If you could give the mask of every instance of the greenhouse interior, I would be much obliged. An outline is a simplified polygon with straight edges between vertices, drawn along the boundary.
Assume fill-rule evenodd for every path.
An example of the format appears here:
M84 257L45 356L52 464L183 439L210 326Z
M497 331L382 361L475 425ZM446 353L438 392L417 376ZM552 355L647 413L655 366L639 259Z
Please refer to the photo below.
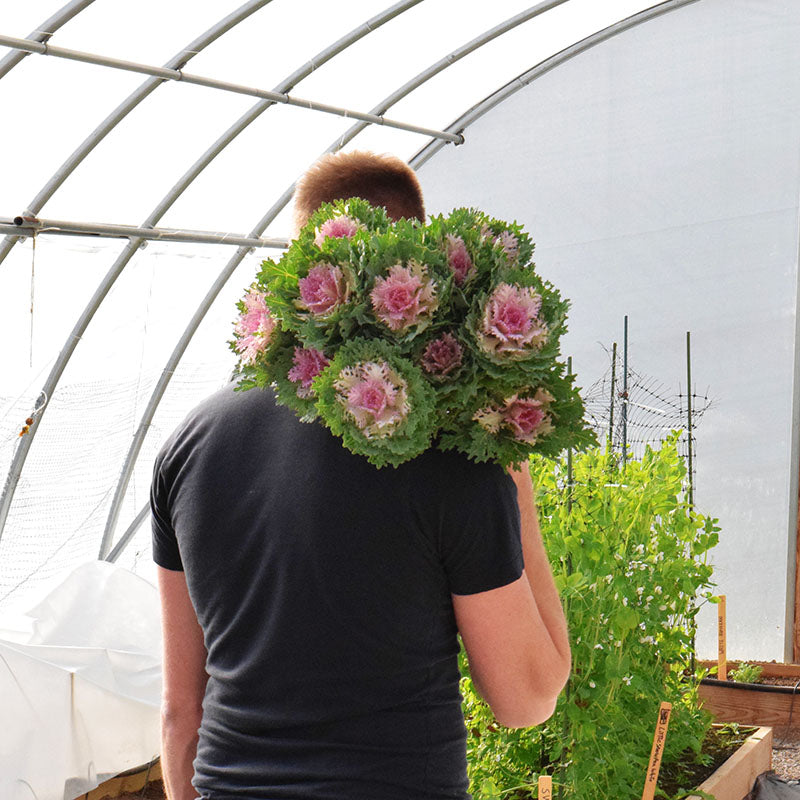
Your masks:
M94 800L104 781L155 764L159 756L162 646L157 570L152 555L150 490L156 456L172 432L199 403L231 382L238 364L233 338L239 303L266 259L280 260L293 238L292 199L297 179L326 152L393 153L417 173L430 219L467 207L520 227L535 245L535 269L570 305L559 357L578 388L596 443L532 463L542 528L571 632L573 672L549 728L524 740L495 730L465 690L472 797L640 798L645 784L660 701L674 705L664 756L679 761L701 687L726 681L723 664L784 666L792 698L800 685L799 476L800 470L800 4L794 0L546 0L352 2L335 4L314 0L139 1L44 0L5 5L0 24L0 99L3 109L0 197L0 616L0 706L0 799L5 800ZM610 666L600 637L613 603L661 602L663 624L633 615L605 646L627 651ZM625 492L645 496L666 481L636 551L629 535L641 509ZM595 500L617 508L590 547L588 532L569 551L570 530L590 529ZM661 697L636 673L650 669L672 676ZM639 753L625 743L623 721L640 714ZM601 594L617 572L631 590ZM670 544L646 561L655 530ZM773 720L774 749L793 718ZM635 555L652 583L635 589ZM689 797L679 783L655 797ZM761 779L761 798L795 797L775 792ZM800 780L800 755L782 779Z

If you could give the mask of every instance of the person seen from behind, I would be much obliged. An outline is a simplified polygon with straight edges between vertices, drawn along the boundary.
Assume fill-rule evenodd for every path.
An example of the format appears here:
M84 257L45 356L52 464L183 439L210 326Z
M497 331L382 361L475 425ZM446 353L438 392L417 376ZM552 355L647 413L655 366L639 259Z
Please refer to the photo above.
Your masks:
M151 496L154 558L157 563L163 627L162 769L169 800L467 800L466 735L459 691L458 634L465 647L474 684L502 726L523 727L539 724L550 716L571 669L566 623L539 530L528 469L507 472L494 463L475 463L462 454L431 449L396 468L377 468L347 450L322 424L300 422L291 409L276 405L271 389L235 392L233 383L196 407L164 444L155 462ZM308 170L295 191L295 224L297 231L322 203L356 196L385 207L390 217L425 220L422 192L413 170L395 157L355 152L326 156Z

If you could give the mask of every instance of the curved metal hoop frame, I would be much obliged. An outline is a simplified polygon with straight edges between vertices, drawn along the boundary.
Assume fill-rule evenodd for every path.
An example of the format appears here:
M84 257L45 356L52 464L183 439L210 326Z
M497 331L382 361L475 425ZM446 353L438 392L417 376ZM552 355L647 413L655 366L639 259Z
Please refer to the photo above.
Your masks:
M682 6L699 0L670 0L612 25L560 52L538 64L484 99L445 129L459 133L509 96L567 60L628 29ZM208 292L172 354L148 403L126 459L127 478L123 470L122 498L145 436L168 383L197 328L216 297L248 251L243 249L233 256ZM503 33L565 1L558 0L539 4L495 27L435 63L387 97L370 112L380 114L447 67ZM294 183L281 196L249 235L259 236L290 201L294 191ZM115 560L131 540L146 517L146 508L142 508L114 548L113 553ZM356 123L324 152L336 152L367 127L367 123ZM433 140L409 161L415 169L447 143ZM110 545L114 532L107 527L106 553ZM419 154L428 153L433 146L436 150L418 163ZM106 557L101 550L101 558Z
M94 0L73 0L49 18L33 31L26 38L32 41L42 43L48 42L55 32L70 20L94 2ZM0 61L0 80L30 53L19 51L13 51Z
M251 248L240 246L209 289L164 368L134 436L116 488L100 549L100 557L115 560L147 517L146 506L141 510L112 550L113 535L130 477L156 410L175 370L199 325L216 297ZM540 63L488 96L452 123L446 130L458 134L512 94L565 61L619 33L654 17L697 0L670 0L609 27ZM488 42L528 20L569 0L551 0L536 5L495 27L438 61L389 95L369 113L379 115L446 68ZM36 214L68 176L102 138L164 80L151 77L113 112L105 122L73 154L35 197L28 209ZM182 177L151 213L141 227L152 227L211 161L250 124L275 102L261 99L225 132ZM117 259L74 328L44 387L50 397L81 335L111 286L142 243L140 239L132 238ZM285 92L319 66L375 28L422 0L408 0L394 5L350 33L292 73L274 91ZM175 56L165 67L179 69L197 52L271 0L251 0ZM20 473L33 437L25 437L26 451L15 455L0 503L0 537ZM249 237L259 237L291 199L294 189L292 184L276 201L250 233ZM433 156L446 142L432 140L409 161L416 168ZM327 153L340 149L368 126L368 122L358 122L328 148ZM69 19L93 0L74 0L58 13ZM0 264L19 237L8 236L0 245ZM51 31L42 42L47 40L56 26L55 15L42 26ZM7 57L0 64L0 77L7 61ZM25 54L14 54L18 62Z
M183 334L162 372L160 379L149 400L131 444L110 510L99 557L105 558L111 544L122 501L145 437L168 384L193 335L213 302L247 253L247 249L241 249L230 260L209 290ZM433 64L387 97L371 110L371 114L382 114L401 99L442 71L475 50L532 18L562 4L568 0L548 0L534 6L487 31ZM256 226L252 235L260 235L290 201L294 191L294 183L285 191ZM334 152L342 148L366 128L368 123L358 122L334 141L325 152ZM122 536L131 538L136 531L129 528ZM113 552L122 552L116 545Z

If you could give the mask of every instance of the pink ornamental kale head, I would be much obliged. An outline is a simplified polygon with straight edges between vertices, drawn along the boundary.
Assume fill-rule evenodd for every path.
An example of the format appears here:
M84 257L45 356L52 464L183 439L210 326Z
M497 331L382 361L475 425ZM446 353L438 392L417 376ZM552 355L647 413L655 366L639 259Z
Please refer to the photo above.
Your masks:
M495 245L500 245L505 254L510 261L514 261L517 259L519 250L519 241L516 235L506 229L496 236L487 224L484 224L481 229L481 235L483 239L489 239Z
M446 248L448 264L454 275L455 284L460 286L464 284L465 280L473 273L475 268L467 250L466 245L463 238L448 233L447 237Z
M234 328L237 339L235 346L243 364L252 365L268 345L277 322L270 314L267 308L264 293L252 289L245 296L243 301L245 306Z
M326 220L319 228L316 233L315 242L316 246L322 246L326 238L351 238L362 226L355 220L350 217L343 215Z
M480 328L476 333L479 344L485 352L514 358L526 355L534 349L540 349L546 341L548 330L545 322L539 318L542 300L533 288L501 283L496 288L488 299L484 307Z
M530 397L520 398L516 395L506 400L502 413L504 423L508 426L516 439L529 444L534 444L538 437L552 430L550 419L546 412L542 402Z
M350 288L346 277L340 267L326 263L316 265L310 269L307 277L299 279L300 305L316 316L323 316L332 312L339 306L347 302L350 295Z
M443 377L456 370L462 363L462 348L454 336L448 332L433 340L426 346L421 359L422 365L426 372L434 376Z
M294 347L293 366L287 374L289 380L300 385L297 388L297 395L302 398L308 398L313 396L311 385L313 380L329 363L323 352L314 348Z
M366 438L381 438L390 434L407 416L410 408L407 397L407 385L404 379L385 362L375 362L367 361L348 367L343 368L334 384L338 401Z
M519 242L516 236L510 231L506 230L502 232L495 238L495 242L500 245L508 258L513 261L517 259L519 250Z
M414 261L409 261L408 265L396 264L390 267L388 277L378 277L370 295L376 317L394 331L403 330L418 323L429 320L438 303L433 282L422 265Z
M473 417L484 429L495 434L499 433L502 427L509 431L516 440L532 445L542 436L554 430L548 411L554 397L540 387L533 396L520 397L517 393L505 399L501 406L492 406L479 410Z

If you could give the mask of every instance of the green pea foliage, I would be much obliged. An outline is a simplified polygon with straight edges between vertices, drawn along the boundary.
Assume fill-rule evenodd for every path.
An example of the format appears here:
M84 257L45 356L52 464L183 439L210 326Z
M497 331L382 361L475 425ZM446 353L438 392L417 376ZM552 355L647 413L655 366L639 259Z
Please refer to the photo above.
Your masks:
M535 798L538 774L552 775L555 797L572 800L637 800L641 797L660 703L668 700L673 706L662 764L702 760L701 745L712 719L698 705L699 676L693 671L693 630L698 607L711 597L711 568L705 557L718 540L717 521L692 510L684 496L685 466L677 451L678 433L672 434L658 450L648 448L641 460L619 464L617 456L595 449L574 455L570 482L566 458L555 462L534 455L531 464L542 533L568 620L573 658L573 672L552 717L540 727L518 730L501 728L473 689L464 658L462 688L468 732L468 752L471 787L475 800ZM686 786L669 800L685 796L694 787ZM669 797L658 789L656 797Z

